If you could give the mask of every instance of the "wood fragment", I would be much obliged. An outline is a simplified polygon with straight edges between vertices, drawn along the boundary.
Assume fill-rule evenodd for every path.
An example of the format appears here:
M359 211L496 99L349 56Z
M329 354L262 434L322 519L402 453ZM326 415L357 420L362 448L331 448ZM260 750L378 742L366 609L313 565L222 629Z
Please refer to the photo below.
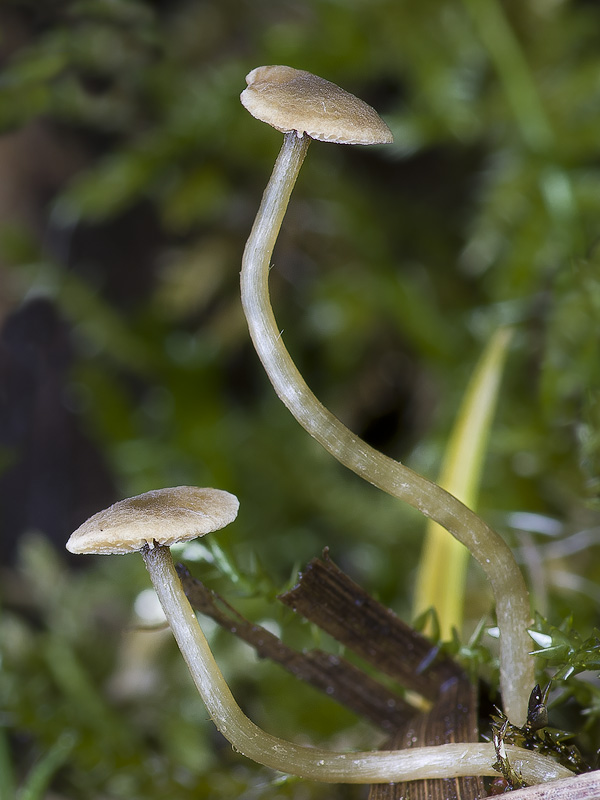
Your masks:
M313 559L301 574L298 584L278 599L329 633L367 661L399 682L406 688L419 693L434 703L429 711L414 714L408 723L400 727L394 737L384 745L384 749L402 749L408 747L478 740L477 705L474 690L461 667L450 658L437 652L428 640L371 597L335 565L325 552L325 560ZM482 778L459 778L444 780L416 781L403 784L378 784L371 787L369 800L474 800L486 796Z
M509 800L600 800L600 771L594 771L567 778L536 785L509 792L504 796Z
M324 560L314 558L300 575L298 583L289 591L278 597L282 602L317 625L366 661L397 681L404 687L420 694L431 701L435 701L445 683L462 675L462 670L451 658L439 654L429 641L397 617L392 611L376 601L362 588L341 571L327 556Z
M362 717L368 719L383 730L389 732L406 723L414 713L414 709L400 697L341 657L318 650L300 652L289 647L274 635L261 626L250 623L214 591L210 590L200 581L192 576L184 566L176 565L185 592L193 608L210 617L221 626L252 646L261 657L269 659L279 664L299 679L322 691L330 697Z
M478 740L477 705L474 689L461 667L450 658L438 652L429 641L372 598L333 563L325 552L325 560L313 559L300 575L298 584L279 598L282 602L307 618L382 672L395 679L402 686L430 700L433 706L426 712L417 712L400 697L344 659L318 650L301 653L287 646L267 630L246 620L222 598L199 582L181 564L177 568L191 605L254 647L259 655L277 662L294 675L328 694L342 704L394 734L384 745L384 749L402 749L409 747ZM483 779L475 777L390 784L375 784L371 788L368 800L478 800L486 795ZM596 795L583 795L588 800Z
M478 741L477 708L475 689L464 674L453 681L447 682L438 699L429 711L417 714L390 739L383 745L384 749L400 749L453 742ZM407 783L372 785L368 800L477 800L487 795L483 779L478 777L465 777L452 779L415 781Z

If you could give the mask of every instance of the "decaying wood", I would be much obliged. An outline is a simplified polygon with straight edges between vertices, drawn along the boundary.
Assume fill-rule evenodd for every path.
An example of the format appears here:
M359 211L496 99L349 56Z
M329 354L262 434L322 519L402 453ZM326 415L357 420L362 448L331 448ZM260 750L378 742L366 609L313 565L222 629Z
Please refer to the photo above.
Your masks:
M385 743L385 749L398 749L455 742L478 741L475 689L465 675L454 680L448 681L443 688L438 699L429 711L416 714L411 721ZM483 779L476 777L465 777L441 780L417 781L389 785L378 784L371 787L369 800L473 800L487 796Z
M449 657L439 652L431 643L370 596L335 565L325 552L324 559L313 559L300 575L297 585L279 597L282 602L318 626L383 673L391 677L406 690L418 693L431 702L430 710L419 712L400 697L345 659L317 650L302 653L290 648L267 630L246 620L222 598L191 576L184 567L178 566L184 589L192 606L254 647L259 655L277 662L297 677L323 691L329 696L393 734L383 747L387 749L403 749L408 747L478 740L476 698L474 689L461 668ZM369 800L476 800L486 795L482 778L459 778L445 780L415 781L403 784L378 784L371 787Z
M535 785L513 791L505 795L506 800L600 800L600 771L593 771L568 778Z
M452 659L439 653L426 638L417 633L390 610L372 598L343 572L326 556L324 560L313 559L300 575L298 583L289 591L278 597L281 601L331 635L377 669L391 677L404 687L420 694L429 700L435 701L445 683L462 675L462 670Z
M417 713L384 745L385 749L403 749L409 747L478 740L477 704L474 690L464 672L452 659L437 652L430 642L397 617L393 612L376 601L334 564L325 552L325 559L313 559L302 573L296 586L278 599L319 626L367 661L396 680L406 689L417 692L434 703L427 712ZM368 800L475 800L486 795L482 778L458 778L445 780L418 781L402 784L378 784L372 786Z
M185 592L193 608L210 617L221 626L252 646L259 656L269 659L279 664L295 676L325 693L330 697L359 715L368 719L387 732L396 730L410 719L415 711L401 697L364 673L345 659L319 650L300 652L286 645L277 637L261 626L250 623L215 592L207 588L202 582L191 576L185 567L178 564L177 568Z

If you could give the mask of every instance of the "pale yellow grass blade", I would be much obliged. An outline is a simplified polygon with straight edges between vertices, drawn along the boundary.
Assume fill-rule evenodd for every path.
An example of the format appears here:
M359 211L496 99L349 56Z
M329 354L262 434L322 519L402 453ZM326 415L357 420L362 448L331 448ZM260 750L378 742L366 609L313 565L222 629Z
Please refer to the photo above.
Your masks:
M474 371L466 390L446 451L438 483L472 509L476 505L482 471L482 465L494 413L511 331L504 328L497 331L488 344ZM433 607L437 613L442 638L446 640L451 637L453 628L462 630L466 577L469 554L468 550L445 530L435 523L429 522L417 575L414 598L414 611L415 617Z

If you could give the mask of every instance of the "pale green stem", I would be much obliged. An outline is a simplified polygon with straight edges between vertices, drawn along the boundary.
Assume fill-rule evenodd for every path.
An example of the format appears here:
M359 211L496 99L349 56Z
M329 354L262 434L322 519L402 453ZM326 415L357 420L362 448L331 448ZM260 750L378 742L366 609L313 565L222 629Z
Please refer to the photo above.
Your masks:
M268 734L253 723L240 709L215 661L207 641L185 594L174 567L169 548L164 546L145 547L142 553L148 572L177 643L187 664L195 684L215 725L236 751L267 767L310 780L337 783L381 783L473 775L497 775L491 766L497 758L491 743L462 743L395 751L379 751L340 753L299 745ZM550 759L512 746L505 746L513 767L520 771L526 782L533 783L566 777L572 773Z
M270 261L292 189L308 148L309 139L292 133L286 135L244 252L241 280L242 301L254 345L277 394L300 424L340 462L370 483L414 507L446 529L468 548L486 573L494 593L498 626L500 630L500 682L505 713L513 724L520 726L526 721L528 699L534 684L533 658L529 653L532 644L527 632L530 621L529 597L522 575L508 546L482 519L442 488L398 462L380 453L356 436L322 405L307 386L285 347L271 307L268 284Z

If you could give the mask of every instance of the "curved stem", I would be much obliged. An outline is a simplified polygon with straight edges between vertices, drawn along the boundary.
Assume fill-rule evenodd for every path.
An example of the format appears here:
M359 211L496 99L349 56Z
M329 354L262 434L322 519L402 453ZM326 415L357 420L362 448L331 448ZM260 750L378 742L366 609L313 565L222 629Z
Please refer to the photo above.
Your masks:
M534 684L533 658L529 654L531 644L527 632L530 621L529 597L522 575L510 550L502 538L484 523L482 519L442 488L400 463L380 453L356 436L319 402L304 381L284 345L271 307L268 284L270 260L292 189L308 148L309 139L293 132L286 135L244 252L241 279L242 302L255 348L278 395L300 424L340 462L373 485L406 502L445 528L467 547L486 573L494 593L498 626L500 630L500 681L505 713L513 724L521 726L525 723L529 696Z
M240 709L215 661L206 639L185 594L174 567L169 547L157 546L151 549L147 546L142 552L147 569L168 621L197 688L216 726L237 751L251 759L270 768L311 780L336 783L381 783L473 775L498 775L490 765L497 759L493 745L489 743L450 744L399 751L383 751L340 753L299 745L268 734L253 723ZM534 783L570 776L570 772L548 758L510 746L505 747L512 764L528 783Z

